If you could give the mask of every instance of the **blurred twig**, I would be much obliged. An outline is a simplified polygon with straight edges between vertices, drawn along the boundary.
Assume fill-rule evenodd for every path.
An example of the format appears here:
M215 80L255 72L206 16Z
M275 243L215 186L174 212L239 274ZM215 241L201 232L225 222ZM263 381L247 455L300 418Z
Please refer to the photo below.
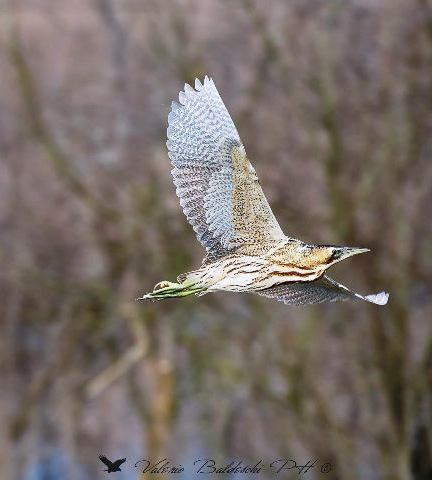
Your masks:
M88 399L93 399L105 391L109 387L123 376L127 374L131 368L132 368L144 358L147 352L148 342L147 336L142 324L137 317L136 313L131 307L126 309L130 314L129 322L135 338L135 345L130 348L113 364L108 367L94 378L89 381L86 387L86 391Z

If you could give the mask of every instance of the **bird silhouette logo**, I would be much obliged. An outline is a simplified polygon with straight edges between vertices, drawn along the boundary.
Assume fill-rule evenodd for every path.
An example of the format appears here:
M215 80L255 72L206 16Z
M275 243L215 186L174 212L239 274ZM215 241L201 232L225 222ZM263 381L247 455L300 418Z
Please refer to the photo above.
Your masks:
M120 467L126 460L126 458L119 459L113 462L112 462L105 456L100 454L99 459L106 465L107 469L103 471L110 473L117 472L121 471Z
M167 142L168 154L173 168L172 175L182 209L207 253L199 269L179 275L177 282L163 281L137 300L160 300L194 294L199 296L216 291L226 291L252 293L275 299L288 305L303 305L344 300L358 300L383 305L387 304L388 296L387 292L365 295L360 295L326 275L327 269L351 256L367 252L368 248L309 244L290 236L285 235L274 215L261 187L255 170L247 157L245 149L235 126L212 80L206 76L202 84L197 78L194 88L187 84L179 94L179 103L173 102L168 118Z

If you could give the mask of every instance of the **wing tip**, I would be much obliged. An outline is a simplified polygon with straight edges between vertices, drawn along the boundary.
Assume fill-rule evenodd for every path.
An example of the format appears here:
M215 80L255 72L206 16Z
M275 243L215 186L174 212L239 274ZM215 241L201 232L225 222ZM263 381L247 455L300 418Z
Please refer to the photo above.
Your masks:
M370 302L378 305L382 305L382 306L387 304L389 298L389 294L383 291L376 294L374 294L368 295L364 297L366 300Z
M196 77L193 83L194 86L185 82L183 90L182 89L179 93L180 104L182 102L180 97L184 98L190 96L192 96L201 90L208 85L213 85L214 83L212 78L207 75L205 75L202 81L200 78Z
M205 75L202 81L197 77L194 82L194 87L187 83L184 84L184 88L179 92L178 97L178 101L172 101L170 111L168 115L168 125L172 124L175 120L179 111L182 107L187 105L189 100L195 98L193 97L207 87L214 85L212 78L207 75Z

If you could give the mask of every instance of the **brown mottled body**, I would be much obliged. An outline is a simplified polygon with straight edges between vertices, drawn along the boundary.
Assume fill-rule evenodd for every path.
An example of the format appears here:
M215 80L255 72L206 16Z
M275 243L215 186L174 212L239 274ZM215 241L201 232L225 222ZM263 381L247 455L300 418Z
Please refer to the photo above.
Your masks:
M333 258L336 249L345 247L316 246L308 245L298 240L286 238L275 245L270 245L266 252L261 246L259 255L254 255L254 245L242 245L235 254L224 257L213 262L206 263L199 269L179 277L179 281L191 281L197 286L205 288L207 292L217 290L240 291L260 291L281 283L290 282L311 282L321 277L330 266L341 260L341 258ZM344 257L365 251L367 249L351 249Z

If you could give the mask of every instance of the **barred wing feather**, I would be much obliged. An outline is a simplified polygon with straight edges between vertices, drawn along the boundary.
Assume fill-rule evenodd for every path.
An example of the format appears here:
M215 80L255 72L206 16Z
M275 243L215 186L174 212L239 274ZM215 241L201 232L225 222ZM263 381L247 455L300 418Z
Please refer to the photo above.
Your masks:
M180 104L173 102L171 111L168 117L168 153L173 166L172 175L183 211L196 233L198 239L207 250L210 256L219 256L224 255L242 245L260 242L264 244L286 238L274 216L261 188L255 171L246 156L245 151L235 126L212 80L206 76L202 85L198 78L195 82L195 89L186 84L184 90L179 95Z
M385 305L388 300L388 294L384 292L376 294L364 296L353 292L343 285L324 275L321 279L310 282L284 283L262 290L254 292L260 295L275 299L285 304L296 305L301 305L350 300L362 300L381 305Z

